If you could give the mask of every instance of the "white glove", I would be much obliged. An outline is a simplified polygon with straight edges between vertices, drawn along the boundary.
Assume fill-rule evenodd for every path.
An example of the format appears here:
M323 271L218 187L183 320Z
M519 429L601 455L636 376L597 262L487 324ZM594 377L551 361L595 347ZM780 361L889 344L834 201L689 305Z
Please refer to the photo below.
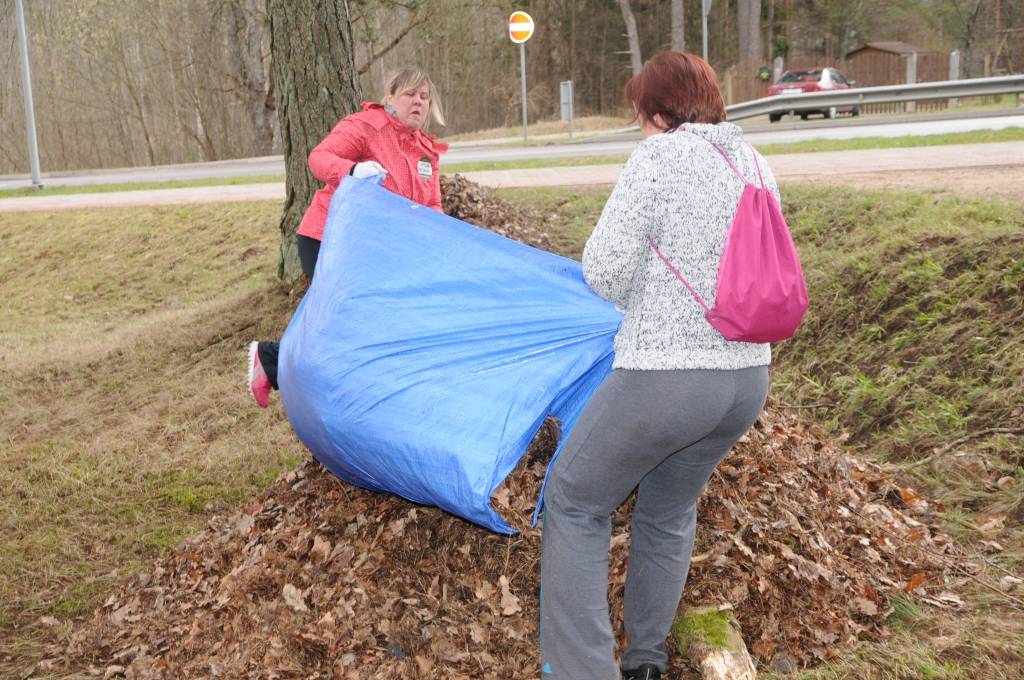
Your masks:
M364 178L379 175L386 175L387 171L377 161L365 161L354 165L350 174L354 177L359 178Z

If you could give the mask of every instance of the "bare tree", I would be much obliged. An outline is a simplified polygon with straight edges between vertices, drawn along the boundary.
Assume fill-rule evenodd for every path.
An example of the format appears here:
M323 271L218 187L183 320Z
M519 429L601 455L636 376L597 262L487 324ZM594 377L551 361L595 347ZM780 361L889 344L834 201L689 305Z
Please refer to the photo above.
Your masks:
M763 58L761 23L761 0L738 0L739 56L740 61Z
M227 7L226 37L230 67L227 75L235 84L234 93L247 110L254 133L257 153L269 155L274 147L276 127L274 123L275 111L273 84L270 68L269 41L265 3L258 0L233 0Z
M956 18L955 24L958 40L964 55L964 61L965 77L975 77L977 68L974 63L974 49L979 39L980 18L984 4L983 0L946 0L946 4L951 7Z
M357 110L361 94L353 54L354 48L350 15L347 0L268 0L267 6L270 28L270 48L276 85L277 102L287 174L285 204L280 224L282 239L279 275L287 281L295 281L302 274L296 244L296 229L318 186L307 167L307 156L339 119Z
M630 5L630 0L618 0L625 24L628 40L631 68L634 75L640 72L642 65L642 59L636 21Z
M685 9L683 0L671 0L671 49L680 51L685 50Z

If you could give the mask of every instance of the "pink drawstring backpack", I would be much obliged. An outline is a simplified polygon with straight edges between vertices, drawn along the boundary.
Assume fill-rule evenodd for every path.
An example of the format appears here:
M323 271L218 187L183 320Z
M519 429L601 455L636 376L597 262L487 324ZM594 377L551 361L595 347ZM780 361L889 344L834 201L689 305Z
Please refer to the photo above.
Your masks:
M808 296L798 254L786 223L775 197L766 187L755 155L754 160L761 186L750 184L719 146L711 143L745 185L727 235L717 275L715 306L711 309L677 269L659 249L651 236L647 238L653 250L683 284L704 309L706 320L728 340L757 343L774 342L792 337L808 308Z

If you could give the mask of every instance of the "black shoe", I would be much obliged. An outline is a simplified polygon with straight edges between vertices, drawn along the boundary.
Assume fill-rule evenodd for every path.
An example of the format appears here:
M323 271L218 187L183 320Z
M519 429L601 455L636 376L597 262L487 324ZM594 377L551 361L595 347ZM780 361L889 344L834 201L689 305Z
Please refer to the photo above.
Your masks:
M622 674L623 680L660 680L662 673L654 664L647 664L643 664L636 669L628 670L623 669Z

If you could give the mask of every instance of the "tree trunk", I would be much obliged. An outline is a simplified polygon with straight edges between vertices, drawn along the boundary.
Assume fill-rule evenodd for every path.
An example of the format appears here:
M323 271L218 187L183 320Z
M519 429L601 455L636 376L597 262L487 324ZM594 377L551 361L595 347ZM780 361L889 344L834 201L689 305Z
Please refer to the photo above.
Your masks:
M326 135L339 119L357 110L361 95L353 57L354 46L347 0L267 0L270 28L271 50L286 172L286 198L280 225L282 237L279 276L289 282L297 280L302 274L297 250L296 231L302 216L319 186L308 170L307 159L310 152Z
M266 18L255 5L254 0L247 0L244 5L238 2L229 5L227 26L228 52L232 76L238 84L236 95L245 106L253 131L252 149L258 156L272 153L275 134L274 127L274 100L264 52L264 43Z
M642 65L642 61L636 22L629 0L617 0L622 12L626 28L628 40L631 68L634 75L640 72Z
M752 59L762 59L761 10L761 0L739 0L738 5L739 41L739 61L746 61Z
M681 51L685 50L685 23L684 4L683 0L671 0L671 49Z

